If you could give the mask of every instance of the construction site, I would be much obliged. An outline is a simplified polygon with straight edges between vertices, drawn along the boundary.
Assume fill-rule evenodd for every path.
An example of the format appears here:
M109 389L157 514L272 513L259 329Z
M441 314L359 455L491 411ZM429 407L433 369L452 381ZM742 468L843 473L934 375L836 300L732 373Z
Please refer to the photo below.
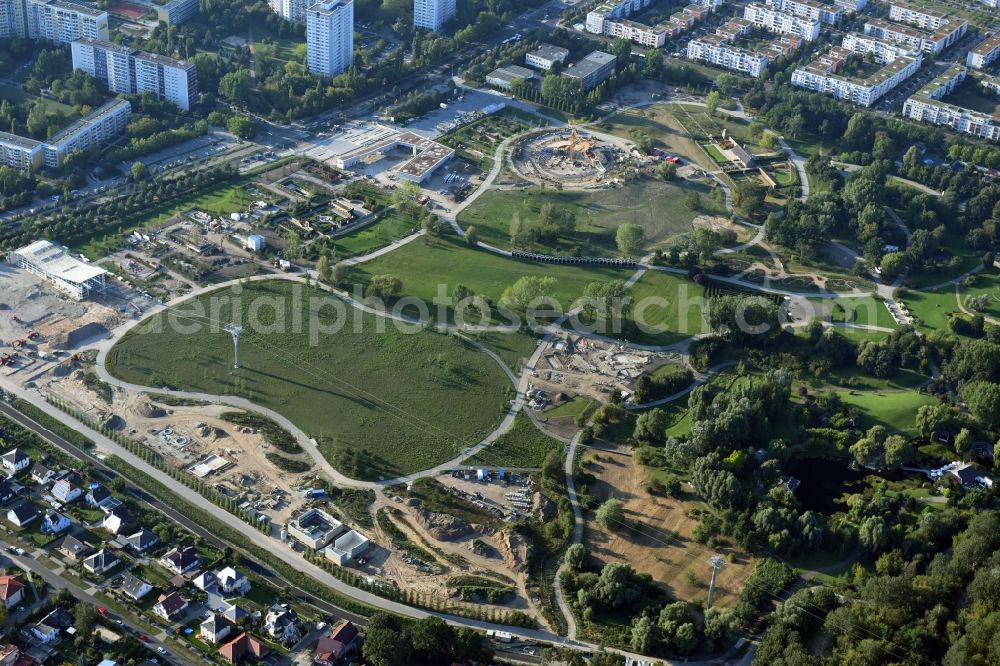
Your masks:
M551 130L530 134L514 147L509 163L511 168L520 178L535 184L556 185L566 188L585 188L613 186L628 160L639 156L627 141L606 135L598 135L578 128L572 121L568 129Z
M621 345L567 333L563 333L546 341L536 366L528 369L533 376L532 387L535 392L544 395L579 395L602 400L610 393L617 391L626 397L632 392L636 380L642 375L651 373L665 365L683 365L683 356L677 352L656 352L625 348ZM537 409L541 411L545 406L544 401L539 403Z

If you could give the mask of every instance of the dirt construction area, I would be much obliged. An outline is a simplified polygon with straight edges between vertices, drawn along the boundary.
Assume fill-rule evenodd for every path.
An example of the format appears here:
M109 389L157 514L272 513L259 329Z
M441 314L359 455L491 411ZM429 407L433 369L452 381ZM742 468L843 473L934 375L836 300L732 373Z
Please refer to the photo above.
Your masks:
M695 507L696 503L650 495L644 487L651 477L647 469L634 463L630 454L615 450L602 449L589 451L584 460L584 469L598 478L589 490L602 502L614 496L624 502L626 510L626 523L639 523L638 530L625 525L613 533L597 523L592 514L587 521L587 545L592 555L602 563L623 562L630 564L638 571L647 573L679 600L704 599L707 595L710 573L709 558L716 554L725 555L727 562L718 575L713 605L729 607L735 605L742 584L750 575L754 562L752 558L730 547L720 546L713 549L694 540L691 534L698 521L685 515L686 510Z

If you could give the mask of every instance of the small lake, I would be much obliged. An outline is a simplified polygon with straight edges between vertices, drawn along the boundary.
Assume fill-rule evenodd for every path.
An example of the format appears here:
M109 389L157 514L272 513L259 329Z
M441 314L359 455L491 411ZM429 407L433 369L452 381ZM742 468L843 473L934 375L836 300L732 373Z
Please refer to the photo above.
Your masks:
M794 457L785 464L786 473L800 480L801 484L794 493L804 509L829 514L846 509L842 502L838 502L844 494L853 494L861 492L867 487L865 480L871 474L887 480L900 480L906 477L902 472L875 472L871 470L852 468L851 459L831 457Z

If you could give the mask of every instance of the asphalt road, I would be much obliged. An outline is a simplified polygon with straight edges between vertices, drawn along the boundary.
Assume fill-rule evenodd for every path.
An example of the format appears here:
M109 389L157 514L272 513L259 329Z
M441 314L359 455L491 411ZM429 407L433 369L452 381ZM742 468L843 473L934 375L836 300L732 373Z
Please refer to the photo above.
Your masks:
M57 590L68 589L75 599L97 607L103 606L104 602L88 593L84 589L45 566L39 561L27 554L23 556L16 555L7 550L13 545L0 538L0 545L6 552L5 556L22 569L30 571L40 577L43 581ZM166 650L166 658L173 662L187 664L197 664L201 662L192 660L189 656L177 650L171 651L169 647L159 640L149 635L145 630L130 623L127 617L112 614L108 616L113 620L121 620L121 626L130 629L135 636L146 635L149 640L143 641L145 645L155 651L159 648ZM163 659L163 653L159 653Z
M242 565L278 588L291 587L295 598L299 601L310 605L322 612L335 618L346 619L359 626L367 625L367 618L343 609L300 589L270 569L242 555ZM200 525L148 493L128 483L126 478L125 492L138 500L146 503L172 520L216 547L223 549L231 546ZM0 400L0 412L75 458L84 460L84 455L72 444L14 408L5 401ZM540 662L539 656L513 652L497 652L500 658L521 663L536 664ZM96 458L85 456L93 469L98 470L110 479L118 477L118 473L109 468Z

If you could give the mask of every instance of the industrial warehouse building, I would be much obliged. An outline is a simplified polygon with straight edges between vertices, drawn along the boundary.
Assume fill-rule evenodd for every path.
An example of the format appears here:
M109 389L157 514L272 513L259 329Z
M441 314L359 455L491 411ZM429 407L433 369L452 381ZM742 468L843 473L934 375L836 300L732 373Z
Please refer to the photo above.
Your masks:
M103 269L72 257L65 249L46 240L39 240L29 245L13 251L8 256L8 262L43 278L78 301L86 298L95 291L103 291L107 272Z

